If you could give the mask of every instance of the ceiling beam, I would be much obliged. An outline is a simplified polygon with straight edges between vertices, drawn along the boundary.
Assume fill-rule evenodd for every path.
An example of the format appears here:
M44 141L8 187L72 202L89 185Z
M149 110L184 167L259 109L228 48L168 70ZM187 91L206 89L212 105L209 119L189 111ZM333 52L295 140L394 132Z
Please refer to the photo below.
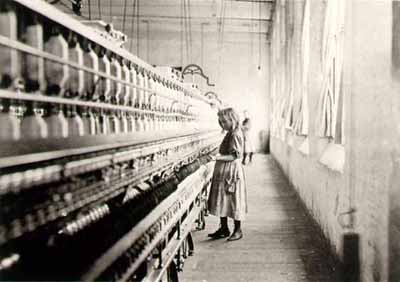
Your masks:
M202 20L220 20L224 19L225 20L231 20L250 21L257 21L255 22L264 21L269 22L273 20L270 18L265 18L261 19L255 18L251 18L231 17L187 17L177 16L157 15L148 15L142 14L144 15L139 15L139 18L147 19L150 18L157 18L164 19L162 18L169 19L181 19ZM112 17L118 18L123 17L123 14L112 14ZM102 13L102 16L107 18L111 15L107 13ZM128 19L133 17L133 15L126 15L127 20ZM98 12L93 14L98 15Z
M275 3L275 0L229 0L227 1L236 2L243 2L258 3Z

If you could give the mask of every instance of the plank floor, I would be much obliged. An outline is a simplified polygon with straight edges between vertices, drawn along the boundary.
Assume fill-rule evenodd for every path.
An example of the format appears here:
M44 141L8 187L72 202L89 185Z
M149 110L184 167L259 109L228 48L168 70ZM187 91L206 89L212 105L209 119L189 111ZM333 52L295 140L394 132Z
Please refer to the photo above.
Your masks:
M242 222L244 235L240 241L229 242L224 239L213 240L208 238L207 234L215 231L219 225L219 219L211 215L206 218L206 229L201 231L194 231L195 254L186 260L183 271L179 274L180 281L188 282L239 281L302 282L336 282L335 265L317 229L304 210L295 193L288 185L283 175L271 157L267 155L255 155L253 163L245 167L248 196L249 211L246 221ZM229 221L230 229L233 230L233 222Z

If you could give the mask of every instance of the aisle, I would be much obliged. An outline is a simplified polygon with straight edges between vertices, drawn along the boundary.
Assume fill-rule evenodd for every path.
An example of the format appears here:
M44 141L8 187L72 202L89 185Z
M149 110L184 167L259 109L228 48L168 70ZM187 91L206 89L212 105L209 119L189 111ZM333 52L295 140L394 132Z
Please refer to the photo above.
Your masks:
M186 260L184 269L180 276L180 281L188 282L197 281L207 282L218 281L247 281L294 282L300 281L309 282L332 282L337 280L333 278L333 268L328 256L323 250L322 241L318 236L315 227L303 210L294 193L287 185L281 173L270 156L264 155L256 155L253 164L246 166L246 173L248 189L249 211L247 220L243 224L244 238L238 241L228 243L225 239L211 240L206 235L216 230L219 224L219 219L208 215L206 230L194 232L195 250L195 255ZM233 230L233 222L229 221L229 226Z

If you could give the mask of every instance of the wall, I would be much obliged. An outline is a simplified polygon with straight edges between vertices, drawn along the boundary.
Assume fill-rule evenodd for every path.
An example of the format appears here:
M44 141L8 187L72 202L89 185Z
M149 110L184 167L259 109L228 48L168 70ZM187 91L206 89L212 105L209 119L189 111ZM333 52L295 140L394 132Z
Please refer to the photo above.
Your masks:
M318 106L320 94L322 86L321 44L322 40L322 28L324 21L325 5L321 0L314 4L310 6L310 42L311 48L309 64L308 95L309 130L306 136L297 135L289 129L285 129L284 141L276 135L271 138L271 152L275 158L280 164L286 175L297 191L324 232L338 252L340 248L341 228L336 219L339 213L346 211L348 207L347 202L347 194L345 191L345 178L341 173L330 170L318 161L328 143L328 139L319 137L316 133L317 121L315 118L318 114ZM309 153L307 154L298 150L306 138L309 143ZM302 10L304 6L304 1L298 1L296 9ZM290 138L292 141L292 145L288 145ZM297 23L301 24L302 20ZM282 5L281 9L285 9Z
M255 145L258 151L266 151L268 139L268 104L267 97L268 83L267 79L268 69L267 43L265 37L261 37L261 58L260 63L261 71L258 70L259 37L257 33L243 32L231 32L225 34L222 46L218 42L218 37L215 26L209 25L204 25L203 40L199 27L192 34L192 59L188 58L185 45L182 49L180 32L172 28L164 27L158 23L150 23L149 39L144 35L140 39L139 57L155 65L185 66L190 63L199 64L215 87L207 86L204 79L199 76L194 76L194 80L204 92L211 91L216 92L222 101L228 105L233 107L241 114L243 110L248 110L253 121L253 128L252 133ZM187 80L192 81L191 76Z
M334 250L341 256L343 235L347 232L357 232L360 236L361 279L368 282L387 281L400 281L400 273L398 265L400 250L399 237L400 227L400 199L399 131L399 91L398 74L393 71L392 44L392 1L374 1L354 0L345 2L344 57L343 74L344 116L343 123L344 140L339 144L335 144L335 138L320 136L316 131L319 121L319 106L324 75L321 63L321 51L325 12L328 1L316 1L311 5L310 44L310 73L308 85L309 130L307 136L300 136L287 128L285 137L275 136L271 139L271 152L282 167L288 178L300 195L330 241ZM344 152L344 164L341 170L321 160L328 149L342 147ZM354 208L353 218L347 217L350 223L346 229L339 223L340 219L347 219L340 214ZM309 154L300 153L299 146L304 138L309 139ZM337 156L328 156L334 161ZM293 145L288 144L291 136Z
M389 282L400 281L400 266L398 262L400 261L400 243L398 239L400 236L400 191L399 187L400 181L400 161L398 147L397 143L397 147L393 148L390 154L391 171L388 185L389 191ZM392 44L392 78L396 80L397 92L398 94L398 87L400 79L400 2L393 2L392 17L392 35L393 39ZM393 104L390 112L393 114L397 122L400 115L399 112L399 101ZM397 133L397 140L399 140L400 129L398 124L396 124L395 129Z

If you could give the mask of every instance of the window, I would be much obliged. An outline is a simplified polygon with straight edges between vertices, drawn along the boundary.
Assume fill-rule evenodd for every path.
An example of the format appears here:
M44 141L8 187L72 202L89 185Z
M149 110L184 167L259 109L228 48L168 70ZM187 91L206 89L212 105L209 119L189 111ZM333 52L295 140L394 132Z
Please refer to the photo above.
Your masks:
M303 21L302 25L301 42L301 46L300 63L301 67L300 78L300 83L299 90L301 95L298 107L298 111L299 113L296 121L294 127L296 134L306 136L308 135L309 118L308 105L308 77L310 49L310 1L306 0L304 4Z
M330 142L323 152L319 161L326 166L334 171L343 172L345 156L344 147L341 145L344 143L343 124L344 111L343 110L343 98L344 94L343 81L343 64L344 42L344 10L345 0L328 0L327 5L324 30L322 54L323 78L323 85L319 107L318 123L317 134L322 137L329 138Z
M323 76L324 77L319 108L318 123L317 134L322 137L326 137L332 139L335 144L343 144L344 139L343 136L343 74L344 17L344 0L328 0L327 5L324 30L322 54Z

